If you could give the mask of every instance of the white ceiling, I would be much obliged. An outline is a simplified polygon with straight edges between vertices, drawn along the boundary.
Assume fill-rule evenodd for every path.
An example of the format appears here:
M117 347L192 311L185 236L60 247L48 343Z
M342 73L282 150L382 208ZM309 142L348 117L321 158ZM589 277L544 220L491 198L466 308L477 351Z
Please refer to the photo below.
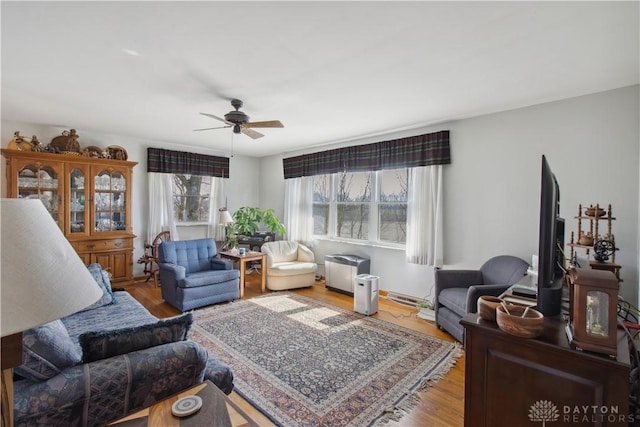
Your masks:
M221 116L231 110L230 98L243 99L243 111L255 121L279 119L285 128L259 130L266 136L256 140L237 134L233 140L235 153L259 157L407 129L637 84L639 80L639 2L204 2L1 2L2 118L130 136L182 146L185 150L230 151L232 129L196 132L192 130L223 124L198 113L203 112Z

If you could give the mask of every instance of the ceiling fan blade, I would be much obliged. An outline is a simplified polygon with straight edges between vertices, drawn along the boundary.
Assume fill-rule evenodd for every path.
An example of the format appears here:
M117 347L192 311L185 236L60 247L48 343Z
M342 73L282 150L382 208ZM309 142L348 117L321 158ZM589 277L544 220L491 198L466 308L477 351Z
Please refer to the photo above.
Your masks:
M217 129L228 128L232 126L230 125L226 125L228 126L224 126L208 128L196 129L192 131L200 131L213 130Z
M205 113L200 113L200 114L223 122L229 125L233 125L234 124L224 119L211 114Z
M245 123L243 127L252 128L282 128L284 127L282 123L278 120L271 120L271 121L249 122Z
M243 126L241 130L242 133L254 139L257 139L263 137L264 135L258 132L251 129L247 128Z

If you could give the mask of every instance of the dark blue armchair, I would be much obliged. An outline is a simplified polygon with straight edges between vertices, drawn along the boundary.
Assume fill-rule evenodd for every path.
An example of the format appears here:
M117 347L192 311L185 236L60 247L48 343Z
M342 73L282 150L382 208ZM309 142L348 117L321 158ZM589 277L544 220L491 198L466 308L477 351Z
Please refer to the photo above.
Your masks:
M457 269L447 270L435 269L435 314L436 326L447 331L460 342L464 342L464 328L459 322L462 317L469 313L477 313L477 300L481 295L499 296L511 286L521 280L526 274L528 263L518 257L507 255L501 255L492 258L485 262L479 270L463 270Z
M158 255L159 275L163 299L170 304L180 310L185 311L207 305L234 300L240 298L239 279L239 271L233 269L231 262L217 258L217 251L214 239L195 239L182 241L164 241L158 248Z

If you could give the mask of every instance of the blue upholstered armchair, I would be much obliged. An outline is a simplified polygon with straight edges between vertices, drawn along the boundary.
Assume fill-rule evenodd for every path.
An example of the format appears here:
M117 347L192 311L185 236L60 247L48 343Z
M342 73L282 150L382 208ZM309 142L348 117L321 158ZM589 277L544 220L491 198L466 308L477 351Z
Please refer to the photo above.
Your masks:
M512 285L520 281L525 275L529 264L520 258L508 255L501 255L492 258L485 262L479 270L435 270L435 320L438 327L447 331L460 342L464 342L464 328L459 322L464 315L477 312L477 299L483 295L498 296L508 289Z
M212 304L234 300L240 298L239 281L239 271L232 268L231 262L217 258L217 251L214 239L196 239L181 241L164 241L158 248L158 255L159 275L163 299L173 306L183 311Z

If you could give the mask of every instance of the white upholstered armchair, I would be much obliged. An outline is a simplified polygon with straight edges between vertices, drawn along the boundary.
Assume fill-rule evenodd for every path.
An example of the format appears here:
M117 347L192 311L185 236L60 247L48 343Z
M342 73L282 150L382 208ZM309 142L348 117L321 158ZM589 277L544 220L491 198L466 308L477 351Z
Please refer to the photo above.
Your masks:
M311 286L314 284L317 265L313 252L305 246L293 241L275 241L263 243L261 251L267 255L266 266L266 285L269 290L281 290L298 288Z

